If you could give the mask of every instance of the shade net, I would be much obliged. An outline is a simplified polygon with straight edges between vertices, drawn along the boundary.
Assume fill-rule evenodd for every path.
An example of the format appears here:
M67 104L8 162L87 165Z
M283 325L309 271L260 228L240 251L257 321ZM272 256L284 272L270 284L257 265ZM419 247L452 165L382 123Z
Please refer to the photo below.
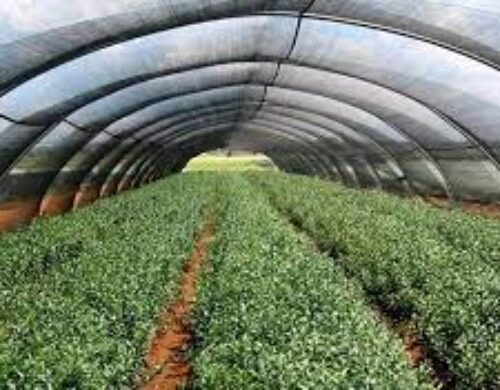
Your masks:
M64 192L63 211L82 200L112 194L179 170L193 155L221 146L265 152L282 170L342 181L345 185L462 199L500 201L500 72L500 3L487 0L327 0L209 0L120 0L111 2L75 0L69 4L60 0L3 0L0 7L0 206L29 197L41 203L41 209L53 210L47 196Z

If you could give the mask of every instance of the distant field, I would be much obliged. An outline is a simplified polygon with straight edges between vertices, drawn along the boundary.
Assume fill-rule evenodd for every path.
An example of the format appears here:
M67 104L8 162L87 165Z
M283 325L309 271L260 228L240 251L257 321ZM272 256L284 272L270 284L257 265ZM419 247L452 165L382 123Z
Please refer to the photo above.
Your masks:
M190 161L184 170L185 171L241 171L256 170L260 171L265 170L276 170L276 168L272 161L264 155L257 154L259 155L239 155L230 157L219 155L202 155Z

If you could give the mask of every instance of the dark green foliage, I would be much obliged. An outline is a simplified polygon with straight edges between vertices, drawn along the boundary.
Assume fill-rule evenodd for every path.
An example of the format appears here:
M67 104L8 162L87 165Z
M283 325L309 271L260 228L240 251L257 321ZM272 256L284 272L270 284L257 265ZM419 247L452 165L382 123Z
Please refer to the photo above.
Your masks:
M22 388L88 388L97 389L131 387L134 373L139 371L149 335L154 327L156 315L177 292L177 285L183 264L192 249L193 240L202 223L202 210L212 195L211 180L203 175L190 175L167 180L149 187L103 201L92 207L64 216L40 221L24 230L0 236L0 286L1 290L0 325L0 388L6 385Z
M220 224L217 229L216 239L209 252L209 261L201 280L195 312L195 329L199 339L193 353L195 372L194 388L204 389L353 389L358 388L399 389L430 388L421 371L411 369L405 359L402 346L375 317L356 286L348 281L341 270L334 266L329 258L319 253L311 242L297 232L270 205L263 194L239 176L225 176L221 187L226 189L219 205Z
M455 212L433 209L419 201L405 200L381 192L352 190L310 178L272 174L264 175L252 174L252 180L266 190L275 205L287 216L292 212L291 218L323 247L333 247L335 262L352 278L362 284L367 295L385 311L402 320L412 320L441 361L445 362L456 375L456 386L460 388L493 388L500 385L500 280L499 275L500 223Z

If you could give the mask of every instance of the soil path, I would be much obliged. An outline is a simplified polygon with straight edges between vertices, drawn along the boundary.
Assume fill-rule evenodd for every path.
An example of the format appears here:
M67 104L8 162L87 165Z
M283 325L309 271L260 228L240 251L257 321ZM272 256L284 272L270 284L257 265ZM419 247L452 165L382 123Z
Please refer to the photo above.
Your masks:
M182 388L188 381L192 370L185 356L194 337L190 322L190 317L196 298L196 291L199 275L203 264L206 260L208 247L214 236L214 230L213 223L207 222L201 232L196 243L195 250L185 265L180 287L180 296L165 310L161 323L157 329L145 358L147 377L150 379L139 387L143 390L166 390Z
M411 366L415 368L425 365L430 380L438 389L445 390L455 388L456 377L445 362L438 357L436 352L431 348L427 344L417 330L415 324L410 320L401 320L396 313L388 311L376 303L372 303L371 307L379 321L383 322L392 333L401 339L407 359Z

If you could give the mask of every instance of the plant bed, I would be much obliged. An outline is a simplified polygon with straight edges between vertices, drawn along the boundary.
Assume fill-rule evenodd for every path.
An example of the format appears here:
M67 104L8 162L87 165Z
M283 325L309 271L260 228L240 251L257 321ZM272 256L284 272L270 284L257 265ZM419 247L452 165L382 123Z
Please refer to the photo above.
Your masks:
M194 240L202 225L202 211L211 197L213 189L211 177L204 175L191 175L172 178L138 190L105 200L94 206L63 216L39 221L30 227L0 236L0 287L1 291L0 326L0 384L16 388L116 388L131 387L136 373L142 364L142 356L157 313L164 304L175 297L185 260L193 249Z
M334 262L351 278L359 282L368 297L387 313L396 314L415 324L419 338L425 341L427 347L454 375L452 386L458 388L494 388L500 385L500 331L498 321L500 317L500 284L498 264L500 224L464 214L431 208L419 201L403 199L375 191L358 191L313 179L286 175L265 175L251 174L251 180L265 189L275 205L284 213L292 213L291 218L325 249L330 248L339 253Z
M203 272L194 313L194 324L197 337L192 356L195 377L191 387L200 389L237 388L268 389L273 388L308 388L323 389L346 388L432 388L423 368L413 370L405 358L403 345L376 319L356 284L352 284L339 269L332 267L330 259L318 252L312 243L304 236L296 233L291 225L269 204L264 195L238 175L225 175L222 187L226 189L220 202L221 218L216 238L210 249L208 265Z

